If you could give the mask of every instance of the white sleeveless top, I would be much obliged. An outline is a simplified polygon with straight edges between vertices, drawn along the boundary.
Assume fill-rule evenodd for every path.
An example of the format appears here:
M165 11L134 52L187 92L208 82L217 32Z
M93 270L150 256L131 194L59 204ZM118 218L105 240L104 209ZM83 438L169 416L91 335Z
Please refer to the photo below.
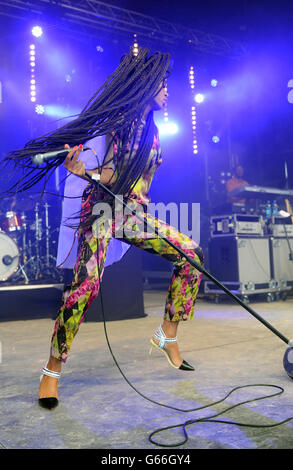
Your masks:
M68 226L79 221L71 218L80 214L83 191L89 182L69 172L65 183L64 192L64 197L62 205L62 216L59 234L56 266L60 268L74 268L77 258L78 238L76 229ZM91 139L84 144L84 147L88 147L93 148L99 158L99 163L93 152L89 150L81 152L79 159L85 163L86 169L94 169L101 163L106 151L105 146L105 136L99 136ZM105 263L105 267L110 265L120 260L131 246L119 240L112 237L108 246Z

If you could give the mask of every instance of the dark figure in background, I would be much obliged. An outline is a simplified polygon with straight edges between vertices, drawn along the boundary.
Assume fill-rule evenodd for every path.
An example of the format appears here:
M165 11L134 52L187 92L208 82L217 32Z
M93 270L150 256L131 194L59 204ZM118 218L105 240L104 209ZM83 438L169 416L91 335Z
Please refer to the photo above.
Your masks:
M234 169L232 178L228 179L226 183L227 198L227 202L232 203L245 204L246 200L245 198L240 198L233 196L230 195L231 191L232 191L240 186L249 184L247 181L242 178L244 173L243 167L241 165L237 165Z

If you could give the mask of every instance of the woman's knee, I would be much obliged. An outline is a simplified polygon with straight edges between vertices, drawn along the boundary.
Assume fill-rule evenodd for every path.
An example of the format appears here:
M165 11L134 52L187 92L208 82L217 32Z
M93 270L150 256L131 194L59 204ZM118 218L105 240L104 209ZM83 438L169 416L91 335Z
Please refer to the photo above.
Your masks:
M202 248L198 245L193 244L195 245L190 249L186 251L186 255L187 254L198 262L202 265L203 265L204 261L204 256Z

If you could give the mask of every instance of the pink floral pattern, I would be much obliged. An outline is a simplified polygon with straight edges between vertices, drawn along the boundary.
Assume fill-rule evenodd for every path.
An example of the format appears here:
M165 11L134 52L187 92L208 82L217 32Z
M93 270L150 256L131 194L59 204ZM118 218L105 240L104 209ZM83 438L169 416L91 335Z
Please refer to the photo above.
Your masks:
M155 236L151 238L144 232L139 230L140 225L136 223L136 219L134 215L130 214L122 216L118 213L116 220L113 220L112 228L103 231L103 235L97 241L91 227L80 230L77 262L75 268L75 276L72 285L64 291L62 304L56 320L51 342L51 355L66 362L73 339L77 332L91 303L98 294L100 285L99 272L102 279L108 243L117 226L122 226L124 235L123 240L139 248L164 258L173 263L174 269L167 295L163 319L170 321L185 321L193 318L195 302L202 276L192 265L162 238ZM156 227L160 232L199 264L203 264L203 254L201 249L194 241L171 226L146 212L142 215L149 223ZM147 205L149 201L148 191L154 174L162 160L158 134L154 139L154 144L145 171L135 187L131 195L134 206L139 204ZM88 209L92 207L97 199L94 186L88 185L83 195L82 215L88 213ZM135 224L138 229L134 237L126 236Z

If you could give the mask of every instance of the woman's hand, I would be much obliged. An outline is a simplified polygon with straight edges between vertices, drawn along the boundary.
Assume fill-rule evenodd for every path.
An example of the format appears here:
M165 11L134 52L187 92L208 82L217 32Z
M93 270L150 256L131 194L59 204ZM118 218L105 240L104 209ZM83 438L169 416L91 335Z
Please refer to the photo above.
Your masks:
M83 148L81 144L79 147L75 146L68 154L64 162L64 166L67 170L75 175L80 177L88 181L93 182L88 176L85 176L85 165L82 161L78 160L79 155ZM110 168L103 168L101 173L101 177L100 182L105 185L111 187L114 182L113 176L115 171ZM94 173L98 173L98 169L94 170L87 170L88 174L91 175ZM67 143L64 148L68 149L70 148Z
M83 147L82 145L78 145L80 146L75 146L68 154L64 162L64 167L70 172L74 174L83 178L85 177L85 164L81 161L77 160ZM65 144L64 148L70 148L68 144Z

